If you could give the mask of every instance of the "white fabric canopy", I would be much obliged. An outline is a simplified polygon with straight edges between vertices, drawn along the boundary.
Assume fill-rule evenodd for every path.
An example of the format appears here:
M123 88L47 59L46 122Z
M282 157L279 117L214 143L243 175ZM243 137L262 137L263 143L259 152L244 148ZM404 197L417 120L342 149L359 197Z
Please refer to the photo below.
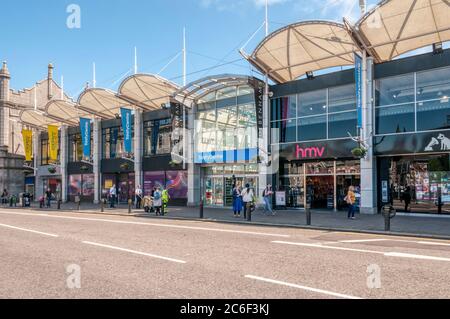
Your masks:
M388 0L382 2L376 7L369 12L356 23L356 29L363 44L378 63L388 61L404 53L436 43L450 41L450 0Z

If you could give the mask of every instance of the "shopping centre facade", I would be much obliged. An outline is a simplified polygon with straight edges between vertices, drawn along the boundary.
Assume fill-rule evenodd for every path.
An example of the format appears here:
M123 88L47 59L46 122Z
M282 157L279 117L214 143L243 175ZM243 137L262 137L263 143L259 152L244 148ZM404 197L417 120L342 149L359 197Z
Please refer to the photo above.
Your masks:
M82 201L98 203L115 184L119 201L124 203L133 198L135 188L140 184L147 195L155 185L167 188L175 205L198 205L202 199L209 206L231 206L233 185L250 184L259 196L268 183L285 196L284 205L290 208L303 208L308 204L317 209L341 210L346 206L344 198L349 186L356 187L361 213L376 214L383 205L392 203L400 209L406 190L411 196L411 211L419 213L450 213L450 50L440 49L440 43L450 40L450 7L446 1L385 1L362 17L355 25L323 21L310 21L293 24L276 31L265 38L251 54L241 53L259 71L272 81L266 88L265 80L245 75L223 74L199 79L183 87L155 75L137 73L123 80L117 92L88 86L75 102L67 97L50 77L41 84L50 94L42 94L45 103L32 107L10 100L2 89L1 105L17 112L16 122L32 133L33 149L24 181L24 189L33 193L37 200L48 188L65 203L79 196ZM432 44L434 52L406 57L402 54ZM51 157L50 144L57 140L57 159ZM9 80L4 66L0 74L2 86ZM52 138L48 125L58 127L57 139ZM329 68L336 69L320 76L314 73Z

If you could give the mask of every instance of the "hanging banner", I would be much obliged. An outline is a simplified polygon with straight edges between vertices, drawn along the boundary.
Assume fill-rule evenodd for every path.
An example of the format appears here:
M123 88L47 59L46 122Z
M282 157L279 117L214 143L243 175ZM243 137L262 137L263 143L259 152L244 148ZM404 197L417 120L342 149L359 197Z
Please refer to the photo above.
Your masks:
M91 120L89 119L84 118L80 118L80 129L83 148L83 157L86 158L90 158L91 152Z
M132 127L131 110L129 109L121 108L121 112L122 126L124 138L124 151L127 153L132 153Z
M359 55L355 53L354 55L355 57L355 78L356 92L357 114L357 124L358 128L362 128L362 114L363 108L362 79L362 71L363 73L362 66L362 59Z
M58 128L57 126L49 125L48 127L48 131L49 151L49 159L56 162L58 159L59 139L58 132Z
M26 129L22 130L23 141L25 153L25 157L27 162L29 162L32 160L33 150L33 134L31 130L24 130Z
M264 99L265 87L265 83L257 79L252 79L248 81L250 82L249 83L254 89L255 109L256 113L257 131L257 135L258 139L259 139L263 138L264 118L263 119L264 107Z

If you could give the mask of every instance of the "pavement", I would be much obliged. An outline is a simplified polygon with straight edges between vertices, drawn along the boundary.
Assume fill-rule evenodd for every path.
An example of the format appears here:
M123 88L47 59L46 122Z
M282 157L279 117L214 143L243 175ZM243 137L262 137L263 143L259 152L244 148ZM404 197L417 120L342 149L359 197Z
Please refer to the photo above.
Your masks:
M252 214L252 224L294 227L311 228L327 230L334 230L376 233L385 233L385 229L384 218L380 215L366 215L356 214L356 220L348 220L346 211L340 211L336 212L330 211L313 210L311 226L307 226L306 221L306 214L304 210L277 210L275 216L267 215L261 210L258 210ZM423 236L433 238L450 239L450 216L435 217L419 216L403 216L399 213L395 218L391 220L391 229L390 234L394 234L413 236ZM204 208L204 220L209 221L216 221L232 223L248 223L243 217L239 218L235 218L231 209L225 208ZM195 220L199 219L199 208L185 207L169 207L169 214L163 218L172 219L182 219ZM141 210L132 209L131 214L128 214L128 205L120 205L114 209L105 208L103 214L109 215L132 215L137 217L148 218L155 217L155 214L149 214L145 213ZM88 203L82 203L80 213L100 213L100 206ZM77 206L73 203L62 204L61 210L65 211L77 211ZM42 211L57 211L55 204L52 209L42 209ZM33 208L37 209L36 203L33 203Z
M71 299L88 298L225 299L280 299L427 298L450 298L450 241L418 238L244 224L219 223L207 221L143 218L137 216L107 215L61 211L48 211L0 208L0 298L67 298Z

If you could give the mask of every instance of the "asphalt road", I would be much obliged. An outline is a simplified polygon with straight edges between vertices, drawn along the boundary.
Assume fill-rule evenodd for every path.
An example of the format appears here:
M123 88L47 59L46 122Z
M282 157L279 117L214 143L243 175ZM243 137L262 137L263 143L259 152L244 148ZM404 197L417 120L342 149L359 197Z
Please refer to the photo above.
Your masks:
M48 213L0 209L0 298L242 298L450 298L450 242L417 238L408 238L348 233L190 221L163 220L144 218L67 213Z

